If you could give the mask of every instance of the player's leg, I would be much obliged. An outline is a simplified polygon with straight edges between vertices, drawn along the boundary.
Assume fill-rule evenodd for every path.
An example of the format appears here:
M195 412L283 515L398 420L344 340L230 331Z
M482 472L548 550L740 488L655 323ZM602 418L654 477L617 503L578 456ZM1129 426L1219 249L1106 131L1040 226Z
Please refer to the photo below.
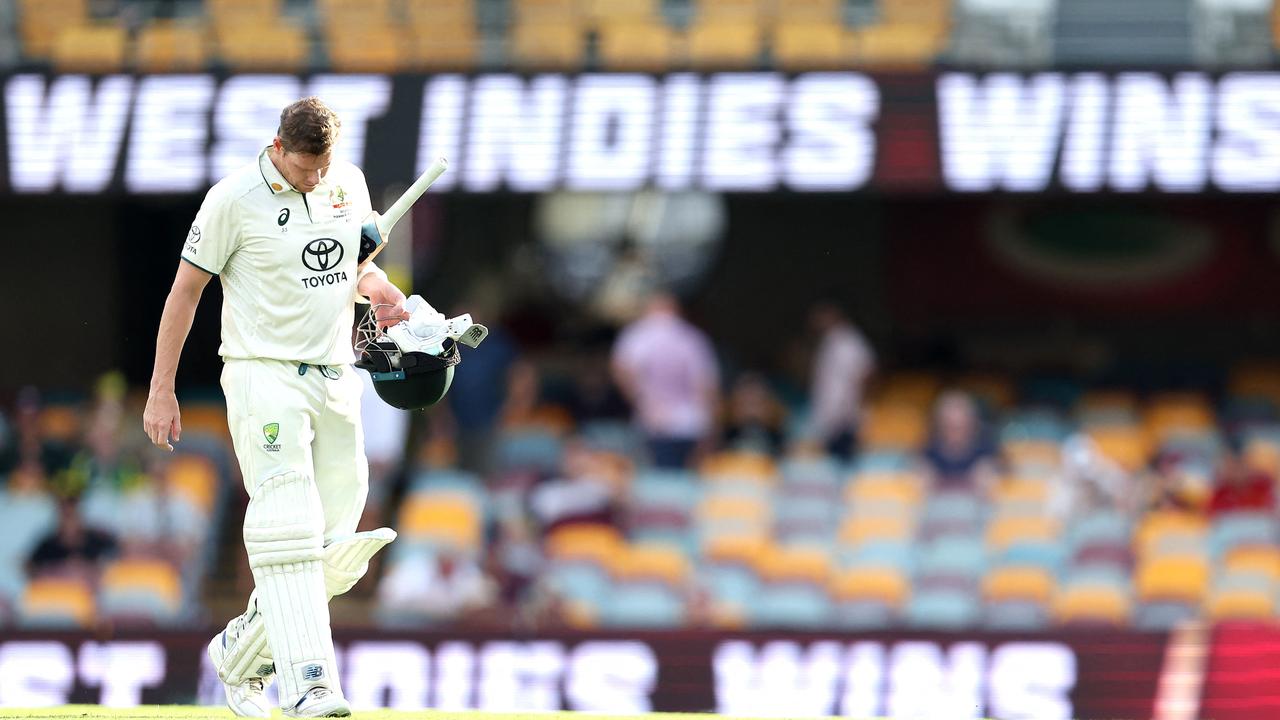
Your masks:
M248 626L255 621L264 624L280 684L280 701L287 714L316 715L350 712L341 696L333 650L322 566L324 517L315 483L310 450L314 434L312 419L324 401L323 379L300 376L294 366L283 362L253 361L224 381L230 415L238 419L232 431L250 499L244 522L244 539L255 581L254 605L233 624L242 631L217 665L227 665L227 655L243 657L239 641L249 641Z
M354 532L364 511L368 490L368 465L364 450L364 439L360 408L363 385L354 367L330 368L329 378L325 384L326 400L324 411L317 415L312 450L317 485L325 515L325 542L348 536Z

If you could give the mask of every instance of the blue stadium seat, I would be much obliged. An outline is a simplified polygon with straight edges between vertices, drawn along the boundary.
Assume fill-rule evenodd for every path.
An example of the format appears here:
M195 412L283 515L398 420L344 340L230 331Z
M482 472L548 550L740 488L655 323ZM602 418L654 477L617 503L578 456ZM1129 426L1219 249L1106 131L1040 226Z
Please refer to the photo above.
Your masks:
M840 552L843 568L878 567L895 568L910 576L915 569L916 549L910 544L887 540L878 540L864 543L853 548L842 548Z
M500 437L495 451L499 466L503 471L532 470L547 473L556 473L560 468L563 449L561 440L552 433L542 430L520 430Z
M849 630L863 630L882 629L894 623L896 612L891 606L884 602L872 600L858 600L837 603L834 609L834 623L841 628Z
M1209 543L1214 557L1224 557L1230 550L1243 545L1275 545L1277 541L1277 524L1275 519L1270 513L1260 512L1231 512L1215 519L1210 531Z
M1049 612L1045 606L1037 602L1024 600L1010 600L989 603L984 607L984 627L995 630L1007 630L1026 631L1041 630L1049 625Z
M1068 532L1068 544L1072 552L1090 543L1105 542L1129 544L1132 530L1129 520L1120 512L1109 510L1088 513L1072 523Z
M1145 630L1166 630L1171 629L1180 623L1195 619L1199 616L1199 608L1192 604L1180 602L1150 602L1139 604L1134 615L1133 624L1136 629Z
M981 618L981 604L974 594L952 590L921 590L909 601L905 613L905 620L908 625L919 628L942 629L961 629L975 626Z
M24 564L37 543L57 525L57 510L53 500L48 495L16 495L0 490L0 598L12 606L21 595L25 586Z
M580 434L588 446L594 449L616 453L631 458L643 456L644 444L643 436L630 423L623 421L591 421L582 426Z
M917 558L916 571L919 576L956 576L972 578L980 577L985 571L987 566L987 551L984 539L976 536L954 536L937 540L919 549Z
M660 583L645 582L621 584L615 587L601 606L599 620L603 626L641 629L674 628L685 622L687 614L684 600L675 589Z
M829 624L833 613L833 603L824 588L807 583L782 583L763 587L748 606L750 623L757 628L819 629Z
M607 598L612 598L610 578L604 569L591 563L573 561L553 564L547 574L550 585L560 597L592 607L600 607Z
M1031 541L1016 542L1001 550L995 560L995 565L1006 565L1033 566L1046 569L1052 573L1056 574L1066 561L1066 549L1062 543Z

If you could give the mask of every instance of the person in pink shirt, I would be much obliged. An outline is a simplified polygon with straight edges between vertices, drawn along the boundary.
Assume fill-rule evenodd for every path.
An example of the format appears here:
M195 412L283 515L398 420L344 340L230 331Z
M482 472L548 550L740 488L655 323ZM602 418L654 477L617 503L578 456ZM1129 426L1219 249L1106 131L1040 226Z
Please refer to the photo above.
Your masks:
M611 366L615 382L632 407L635 420L646 436L654 464L660 467L686 467L713 434L719 397L719 369L713 347L706 334L683 318L677 300L667 293L656 293L649 299L643 316L624 327L613 348Z

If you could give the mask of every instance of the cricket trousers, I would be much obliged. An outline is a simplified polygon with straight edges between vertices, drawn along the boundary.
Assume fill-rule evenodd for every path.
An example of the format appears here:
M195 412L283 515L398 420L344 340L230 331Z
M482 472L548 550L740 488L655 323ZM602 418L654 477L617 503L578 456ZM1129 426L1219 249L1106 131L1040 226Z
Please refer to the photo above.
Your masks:
M368 471L360 412L360 402L363 385L352 366L316 366L287 361L258 359L225 361L221 379L227 406L230 433L250 499L263 480L292 471L313 479L323 508L325 544L337 537L354 532L364 509L368 488Z

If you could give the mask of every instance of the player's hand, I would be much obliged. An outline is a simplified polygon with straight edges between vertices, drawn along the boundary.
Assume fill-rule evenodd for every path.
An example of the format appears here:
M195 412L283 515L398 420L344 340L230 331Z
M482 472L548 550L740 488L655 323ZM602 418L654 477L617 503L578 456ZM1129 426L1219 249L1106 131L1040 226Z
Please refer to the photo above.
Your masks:
M181 427L179 406L173 390L152 390L148 398L144 412L144 430L153 444L172 452L173 448L169 440L176 442L180 441Z
M404 304L407 298L395 285L376 276L365 279L370 286L366 295L374 306L385 305L390 307L381 307L377 309L376 318L379 329L396 325L410 317L409 313L405 311Z

